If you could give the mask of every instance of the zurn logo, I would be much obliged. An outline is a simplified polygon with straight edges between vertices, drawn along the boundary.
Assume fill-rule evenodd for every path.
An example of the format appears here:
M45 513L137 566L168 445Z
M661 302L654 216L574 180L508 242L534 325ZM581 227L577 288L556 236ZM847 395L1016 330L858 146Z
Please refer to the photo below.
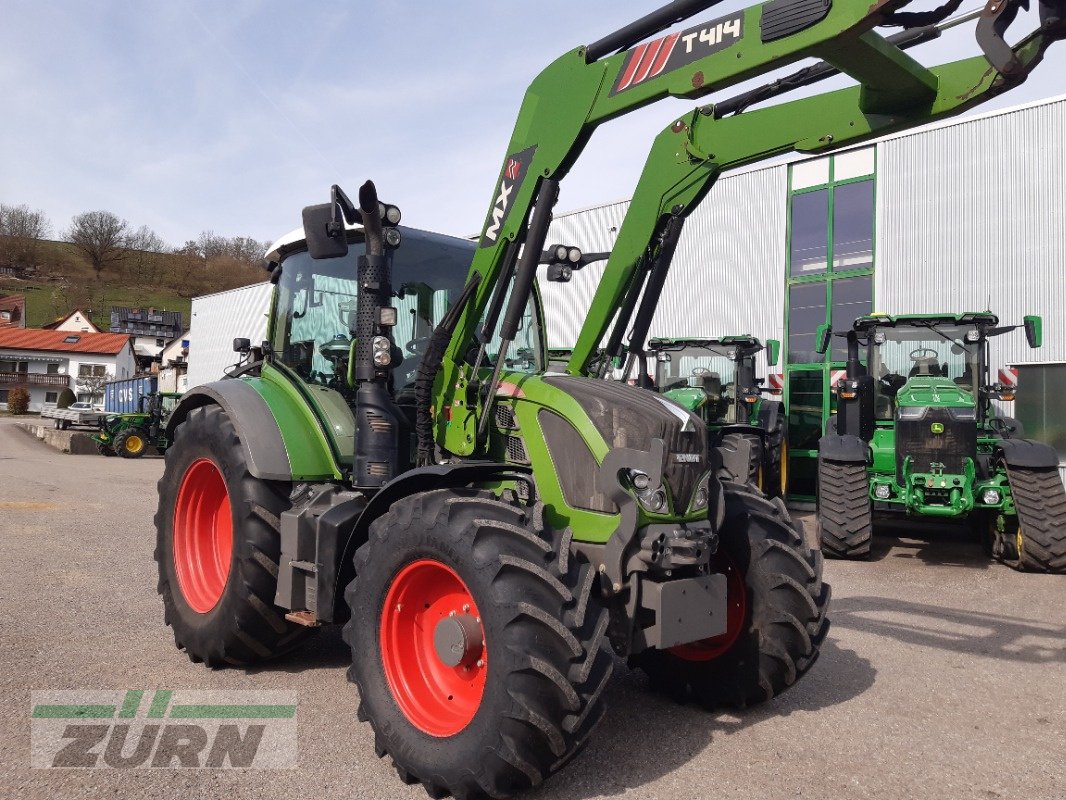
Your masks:
M58 690L31 692L31 766L35 768L100 769L171 768L181 769L218 768L295 769L297 750L296 693L284 691L110 690Z

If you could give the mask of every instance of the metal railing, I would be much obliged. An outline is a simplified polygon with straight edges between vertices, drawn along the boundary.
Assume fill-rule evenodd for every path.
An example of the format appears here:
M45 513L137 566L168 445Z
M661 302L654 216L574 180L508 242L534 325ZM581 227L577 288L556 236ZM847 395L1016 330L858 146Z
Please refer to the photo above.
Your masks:
M0 385L8 386L13 385L59 387L68 387L70 379L68 375L23 372L0 372Z

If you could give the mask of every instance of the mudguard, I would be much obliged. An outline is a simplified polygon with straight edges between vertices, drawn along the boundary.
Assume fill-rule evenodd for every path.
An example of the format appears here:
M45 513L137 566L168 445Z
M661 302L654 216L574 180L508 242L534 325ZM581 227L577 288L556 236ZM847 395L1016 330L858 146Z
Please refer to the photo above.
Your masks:
M292 471L282 435L272 410L260 393L244 380L232 379L201 385L186 393L169 417L166 427L167 440L172 441L175 429L196 408L212 404L221 406L241 434L239 438L252 475L259 479L288 481L292 479Z
M819 459L847 463L869 463L869 444L859 437L854 435L827 434L819 440Z
M339 622L348 618L348 611L344 606L344 589L354 577L354 553L367 540L371 523L387 511L398 500L410 494L430 492L436 489L455 488L506 480L527 481L530 485L530 497L534 496L531 467L490 462L464 462L466 463L435 465L413 469L403 473L382 487L370 500L353 525L341 552L331 598L319 596L319 608L324 609L331 603L334 610L332 621Z
M1002 455L1003 460L1008 466L1030 468L1057 468L1059 464L1059 458L1057 452L1047 444L1021 439L1004 439L996 442L996 448Z

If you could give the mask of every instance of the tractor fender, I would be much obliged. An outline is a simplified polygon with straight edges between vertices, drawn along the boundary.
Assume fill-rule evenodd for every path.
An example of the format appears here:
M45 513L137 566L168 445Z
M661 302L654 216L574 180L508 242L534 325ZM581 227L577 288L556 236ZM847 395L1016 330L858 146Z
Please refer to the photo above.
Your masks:
M847 463L868 463L869 457L869 446L866 441L855 435L828 434L819 439L819 459L824 460Z
M196 408L212 404L221 406L240 433L240 440L251 474L258 479L290 481L293 477L290 463L281 433L272 410L260 393L243 380L231 379L201 385L184 394L167 421L166 434L167 441L172 441L175 429Z
M763 400L760 406L759 413L759 427L767 433L774 433L782 423L783 407L782 402L771 400Z
M354 577L354 552L368 540L370 525L397 501L409 495L447 488L457 488L505 480L524 480L530 483L530 497L534 496L531 467L490 462L463 462L415 468L401 474L385 485L370 499L352 526L341 552L331 599L319 596L319 608L334 607L332 621L339 622L348 617L348 611L344 606L344 589Z
M1013 467L1038 468L1057 468L1059 464L1059 458L1057 452L1050 446L1046 444L1022 439L1004 439L996 442L996 447L1007 465Z

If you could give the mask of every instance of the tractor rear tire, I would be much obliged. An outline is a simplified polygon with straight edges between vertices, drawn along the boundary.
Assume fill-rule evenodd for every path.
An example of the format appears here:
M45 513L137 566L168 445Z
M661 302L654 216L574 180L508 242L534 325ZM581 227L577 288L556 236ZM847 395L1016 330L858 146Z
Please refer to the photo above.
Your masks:
M96 447L99 454L108 457L113 457L117 455L113 448L109 445L100 442L96 442Z
M357 717L373 726L377 756L390 755L402 781L422 784L431 797L505 797L537 785L578 752L603 714L602 695L614 663L605 646L608 615L592 592L596 575L588 561L570 551L570 534L545 528L542 505L526 506L475 489L433 490L401 499L371 525L369 539L355 554L356 576L344 594L352 615L342 634L353 652L349 676L361 695Z
M744 484L751 483L762 489L766 476L762 474L763 452L762 441L759 436L753 434L729 433L723 436L719 447L726 455L728 464L728 454L737 452L743 447L747 447L748 451L746 474L735 474L727 467L723 467L719 476L723 480Z
M868 559L870 555L873 531L872 505L869 494L869 481L865 464L838 462L819 459L818 476L818 517L822 552L828 557L842 559Z
M141 458L148 449L148 437L143 430L133 428L123 431L117 435L114 441L114 451L123 458L132 459Z
M1066 574L1066 492L1057 468L1037 469L1033 468L1007 467L1007 474L1017 512L1017 523L1010 526L1007 547L997 548L1005 563L1021 571L1061 574Z
M716 566L727 574L729 607L726 633L716 638L664 650L651 649L637 655L631 660L648 674L652 688L683 702L693 700L709 710L720 706L743 708L770 700L797 682L816 661L829 626L827 615L831 587L822 580L823 555L806 544L801 527L791 519L781 498L769 500L752 485L724 483L725 517L721 530Z
M176 645L193 661L210 667L245 666L281 655L302 642L314 630L285 620L285 611L274 605L280 556L280 515L290 507L288 483L260 480L251 475L236 431L228 415L216 405L195 408L176 429L174 440L166 455L164 473L158 484L159 505L155 517L157 544L154 555L159 571L158 591L163 600L165 624L172 626Z

